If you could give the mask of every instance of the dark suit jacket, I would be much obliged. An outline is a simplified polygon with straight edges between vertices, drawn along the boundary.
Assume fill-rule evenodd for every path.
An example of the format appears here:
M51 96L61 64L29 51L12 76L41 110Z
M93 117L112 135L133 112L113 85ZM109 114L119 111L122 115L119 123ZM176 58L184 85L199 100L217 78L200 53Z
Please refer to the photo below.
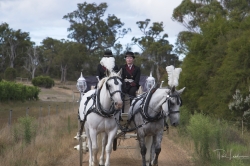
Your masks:
M120 68L122 69L122 78L123 80L127 78L128 79L133 79L135 84L136 84L136 86L138 89L140 85L139 84L141 72L140 73L140 68L134 65L132 66L131 71L129 68L127 64L124 64L126 65L122 65Z
M106 77L106 68L100 64L98 64L97 69L97 77L98 75L100 80L105 77ZM115 67L112 69L116 72L118 72L118 67L116 64Z

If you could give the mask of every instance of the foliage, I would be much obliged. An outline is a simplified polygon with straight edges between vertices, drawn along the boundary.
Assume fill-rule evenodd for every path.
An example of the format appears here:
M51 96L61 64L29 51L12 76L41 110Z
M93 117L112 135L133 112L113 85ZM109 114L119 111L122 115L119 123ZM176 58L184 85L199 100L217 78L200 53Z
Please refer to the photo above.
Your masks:
M215 125L210 122L211 120L210 118L206 117L201 114L197 114L192 117L191 117L189 126L187 128L194 142L196 152L199 156L201 158L205 161L210 160L211 158L211 153L210 149L211 144L214 140L213 139L216 133L216 131L217 129Z
M178 37L177 52L187 54L182 65L182 72L180 76L180 86L184 86L188 87L185 94L183 94L183 100L186 101L186 107L194 114L194 110L208 114L218 118L225 118L229 119L240 118L236 111L229 113L228 104L231 100L232 95L238 88L244 95L247 91L249 86L249 55L250 41L248 37L250 34L249 28L250 22L249 11L250 7L242 5L248 2L245 0L239 2L243 2L239 4L237 0L230 1L224 0L220 2L211 0L212 1L196 1L184 0L175 10L173 14L174 19L179 22L184 23L188 26L188 31L181 32ZM185 18L191 18L188 20Z
M19 101L30 100L34 99L36 100L38 99L38 95L40 91L41 90L36 87L32 86L26 86L22 84L11 82L4 81L0 82L0 101L14 100Z
M133 37L132 40L135 44L141 48L142 52L141 56L142 60L141 66L142 70L147 70L148 74L151 71L155 71L157 81L161 81L162 75L167 73L166 72L165 67L169 65L173 65L178 66L180 63L177 55L171 53L172 49L173 49L173 45L171 45L167 39L168 35L164 33L164 29L163 22L153 22L151 26L150 25L150 19L146 19L145 21L140 21L136 22L137 25L140 30L143 34L143 36L139 38ZM162 69L164 73L161 72Z
M14 135L15 135L14 137L16 141L21 140L25 140L23 141L27 144L30 144L33 138L35 138L37 126L34 122L34 118L29 116L25 116L27 117L22 117L18 119L18 121L19 125L16 125L16 127L14 131Z
M4 63L8 60L9 64L10 62L10 67L14 68L16 60L17 61L22 61L23 52L25 52L27 47L33 44L32 43L30 40L29 33L27 32L23 32L21 29L15 30L9 27L10 26L6 23L2 23L0 26L0 47L2 55L2 63Z
M67 14L62 18L69 21L70 25L68 29L69 33L68 37L75 40L80 43L86 46L86 52L90 54L101 49L109 48L114 46L115 42L120 38L127 34L130 29L121 28L125 25L123 24L119 18L114 15L109 14L105 19L101 18L105 15L105 13L108 7L107 3L101 3L98 5L95 3L89 3L86 2L77 4L77 10Z
M231 164L231 160L225 161L225 158L221 160L218 159L218 155L219 153L221 158L223 156L228 158L239 154L243 155L249 152L249 150L246 146L248 143L248 141L242 137L240 132L232 124L232 122L228 122L223 120L217 120L208 116L198 113L194 114L196 115L191 116L190 120L187 126L183 126L182 128L187 128L187 131L185 135L183 135L183 131L180 136L186 138L190 137L195 147L195 153L198 158L196 158L198 163L199 161L201 165L228 165L229 161ZM237 163L238 160L233 162ZM246 162L242 162L243 165Z
M243 120L247 122L249 121L250 117L250 94L242 94L238 88L235 93L232 97L233 98L232 102L230 102L228 106L232 113L236 118L235 119ZM249 130L250 128L250 124L247 123L246 126Z
M187 110L185 106L184 105L181 109L180 114L180 124L178 128L178 131L180 135L188 135L187 127L185 127L189 125L189 122L191 117L191 113Z
M48 76L37 76L39 77L34 77L36 78L32 79L32 84L35 86L41 87L50 88L54 86L54 80Z
M17 73L16 69L10 67L6 69L4 75L5 73L5 79L8 81L14 81L16 79Z

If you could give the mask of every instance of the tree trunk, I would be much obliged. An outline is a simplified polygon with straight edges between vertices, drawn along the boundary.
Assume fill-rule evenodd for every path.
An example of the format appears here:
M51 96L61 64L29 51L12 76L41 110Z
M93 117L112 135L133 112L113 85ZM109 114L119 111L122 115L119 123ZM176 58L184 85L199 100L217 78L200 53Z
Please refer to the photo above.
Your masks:
M66 81L67 67L67 65L64 66L64 68L62 64L61 67L61 83L65 83Z
M35 76L35 73L36 69L35 67L32 71L32 80Z
M156 74L158 82L160 81L160 77L161 77L159 70L159 65L157 63L156 67L157 65L156 70Z

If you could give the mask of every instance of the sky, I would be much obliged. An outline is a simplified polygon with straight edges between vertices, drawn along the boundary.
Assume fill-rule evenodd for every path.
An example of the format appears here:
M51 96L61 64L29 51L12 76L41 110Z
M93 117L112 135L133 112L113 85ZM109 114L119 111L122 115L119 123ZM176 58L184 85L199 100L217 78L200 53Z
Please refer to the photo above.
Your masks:
M132 31L127 34L123 39L119 40L121 44L125 47L126 44L131 42L132 37L141 37L142 33L136 24L137 21L144 21L149 18L153 22L163 22L164 28L164 33L167 33L169 42L174 45L179 32L186 29L179 23L175 22L171 19L174 8L181 4L182 0L87 0L83 1L77 0L0 0L0 22L1 24L5 22L9 24L9 27L15 30L21 29L24 32L29 32L32 41L34 41L39 46L43 39L50 37L56 39L68 39L67 36L70 33L66 30L70 25L68 20L62 18L63 16L76 10L77 10L77 4L86 2L99 4L105 1L108 5L104 18L109 14L113 14L121 20L125 24L123 28L131 28ZM133 51L141 52L138 47L132 47Z

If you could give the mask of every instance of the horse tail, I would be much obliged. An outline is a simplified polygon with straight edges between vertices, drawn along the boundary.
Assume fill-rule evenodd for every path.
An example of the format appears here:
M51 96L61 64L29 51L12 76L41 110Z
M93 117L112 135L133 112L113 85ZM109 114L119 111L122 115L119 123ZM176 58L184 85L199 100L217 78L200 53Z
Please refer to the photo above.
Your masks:
M152 159L151 158L151 149L153 141L153 137L151 136L146 136L145 139L145 144L147 149L146 156L146 163L150 163Z

